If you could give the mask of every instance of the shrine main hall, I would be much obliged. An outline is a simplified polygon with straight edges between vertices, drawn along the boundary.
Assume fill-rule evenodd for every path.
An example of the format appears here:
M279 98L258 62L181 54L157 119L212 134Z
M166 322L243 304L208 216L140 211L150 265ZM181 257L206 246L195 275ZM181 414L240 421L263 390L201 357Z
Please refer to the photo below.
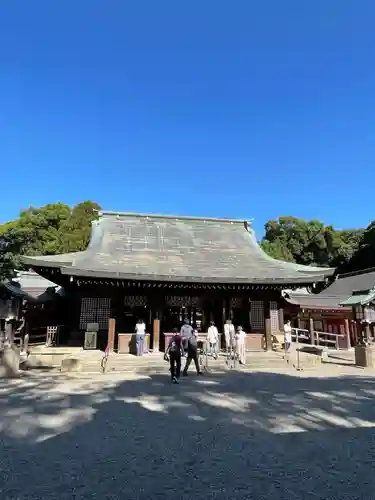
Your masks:
M257 350L269 348L271 334L282 329L284 321L284 299L281 293L283 289L310 287L332 276L334 269L304 266L273 259L261 249L249 222L240 220L102 212L97 220L93 222L91 240L86 250L62 255L23 257L24 263L36 272L64 289L64 297L60 305L67 342L83 343L88 323L98 323L98 348L106 345L110 317L114 326L115 343L119 334L133 333L137 319L143 319L151 336L151 349L163 348L164 333L180 327L186 317L200 330L206 332L210 321L214 321L221 332L226 319L231 319L236 326L241 325L248 334L247 348Z

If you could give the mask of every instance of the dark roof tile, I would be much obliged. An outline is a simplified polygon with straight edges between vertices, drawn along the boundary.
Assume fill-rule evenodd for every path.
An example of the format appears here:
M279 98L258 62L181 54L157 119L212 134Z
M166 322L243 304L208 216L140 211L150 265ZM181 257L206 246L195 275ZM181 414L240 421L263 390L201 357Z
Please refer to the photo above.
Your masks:
M326 276L332 275L334 270L330 269L302 266L273 259L264 253L258 244L252 231L246 222L222 219L212 219L130 214L120 214L104 212L98 221L94 222L91 241L87 251L51 257L24 257L25 262L32 266L60 267L62 273L79 276L93 276L135 279L151 279L163 281L198 281L232 283L258 283L305 284L324 280Z
M375 269L369 269L356 272L340 275L337 278L333 283L319 294L298 294L291 292L288 297L285 297L288 302L295 305L298 305L302 308L310 308L314 307L318 309L331 308L339 309L343 306L340 304L350 297L355 290L369 290L375 287Z

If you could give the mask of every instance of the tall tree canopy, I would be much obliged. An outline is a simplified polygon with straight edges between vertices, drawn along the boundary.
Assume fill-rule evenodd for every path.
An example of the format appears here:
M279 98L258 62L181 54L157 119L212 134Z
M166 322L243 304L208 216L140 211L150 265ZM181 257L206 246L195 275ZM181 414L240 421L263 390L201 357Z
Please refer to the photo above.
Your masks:
M351 257L342 267L341 272L350 272L365 269L371 268L375 267L375 221L373 221L366 229L363 233L362 237L359 242L358 249Z
M99 205L91 201L85 201L72 208L62 203L50 204L39 208L31 207L26 210L21 211L19 218L13 221L8 222L0 226L0 279L9 276L14 269L22 269L22 264L20 260L20 255L49 255L84 250L88 244L91 232L91 222L98 217Z
M265 235L261 243L261 245L266 252L273 257L279 259L306 265L312 265L328 267L340 267L346 265L358 249L364 235L364 229L346 230L336 230L331 226L326 226L318 220L310 220L308 221L294 217L288 216L267 222L265 226Z

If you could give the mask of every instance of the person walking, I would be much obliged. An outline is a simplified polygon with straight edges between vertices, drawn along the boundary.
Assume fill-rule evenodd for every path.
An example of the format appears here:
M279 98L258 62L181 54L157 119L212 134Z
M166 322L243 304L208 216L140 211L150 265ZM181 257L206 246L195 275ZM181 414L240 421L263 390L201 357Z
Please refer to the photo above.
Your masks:
M185 366L183 371L183 375L186 376L188 375L188 369L190 365L192 360L193 360L196 368L197 374L198 375L202 375L202 373L199 366L198 357L198 331L194 329L193 334L189 339L188 344L187 358Z
M173 383L178 384L180 376L181 368L181 359L183 352L183 348L182 337L178 334L178 330L175 328L173 331L173 335L170 340L164 358L170 362L170 369L171 379Z
M239 362L239 363L244 365L246 361L245 356L246 348L245 344L246 338L246 334L242 327L243 326L238 326L237 330L236 339L236 346Z
M235 328L231 320L229 318L224 325L224 329L225 345L226 351L228 354L233 345L235 334Z
M143 356L144 352L145 339L146 331L146 326L143 320L142 319L138 319L138 320L135 327L136 337L136 352L137 356Z
M209 348L209 352L214 359L217 359L217 346L219 335L218 336L218 331L213 321L210 322L210 326L208 329L207 336L207 340Z
M284 358L289 364L289 352L292 341L292 331L291 322L292 321L288 320L287 321L284 325Z
M193 329L189 322L190 321L186 318L185 317L184 323L181 328L180 333L182 340L184 352L183 356L187 353L188 349L188 343L189 339L193 334Z

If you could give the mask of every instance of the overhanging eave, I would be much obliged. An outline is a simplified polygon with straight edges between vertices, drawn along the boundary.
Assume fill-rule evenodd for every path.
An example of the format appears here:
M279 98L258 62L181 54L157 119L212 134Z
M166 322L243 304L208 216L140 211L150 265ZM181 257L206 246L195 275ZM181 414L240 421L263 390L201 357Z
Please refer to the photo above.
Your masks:
M289 277L271 278L265 277L261 278L243 277L208 277L196 276L172 275L167 275L140 273L124 273L118 271L82 269L74 267L61 267L61 273L65 275L86 278L94 278L126 280L147 281L179 282L202 283L245 284L276 285L280 285L284 286L298 284L308 285L315 282L324 280L324 276L303 276Z

